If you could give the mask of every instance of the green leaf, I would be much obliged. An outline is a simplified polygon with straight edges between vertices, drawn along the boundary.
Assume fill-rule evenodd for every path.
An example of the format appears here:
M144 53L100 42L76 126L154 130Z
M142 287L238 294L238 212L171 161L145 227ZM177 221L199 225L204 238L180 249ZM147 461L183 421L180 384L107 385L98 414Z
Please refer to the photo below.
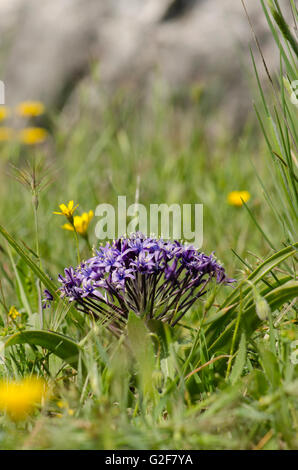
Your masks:
M71 339L61 334L55 332L40 330L33 330L31 331L25 331L14 334L4 344L5 349L15 345L26 344L38 346L47 349L77 370L79 358L82 351L78 344Z
M60 299L59 295L57 292L57 288L51 280L28 255L19 243L5 230L3 226L0 225L0 232L10 245L21 257L35 274L39 278L42 283L51 293L56 300Z
M246 340L245 333L242 333L239 348L234 365L231 372L230 379L232 385L237 382L238 379L240 378L246 363Z
M291 280L282 286L272 290L264 297L272 311L278 308L285 303L290 301L298 296L298 281ZM210 353L212 354L220 348L221 352L228 350L228 345L230 342L236 322L236 318L234 318L226 327L220 336L217 331L217 337L213 344L212 343L209 349ZM255 305L253 304L243 311L240 325L244 323L247 336L250 336L255 330L261 322L256 313Z
M293 299L298 296L298 281L291 280L283 285L273 289L264 296L264 298L267 302L272 312L273 311L282 306L284 303L289 302ZM255 311L255 305L251 305L246 309L244 311L243 316L246 316L247 324L252 331L260 323L257 316L254 315Z
M152 395L153 391L152 376L154 371L155 361L153 346L148 329L147 329L143 320L131 312L129 315L127 326L128 337L131 350L137 362L141 383L144 395L148 394Z
M281 376L279 368L279 365L275 354L271 351L263 347L259 347L259 350L261 362L265 375L270 384L275 388L280 386L281 382Z
M207 318L208 324L206 331L207 342L209 345L216 341L221 342L221 335L218 334L225 327L229 329L233 328L234 320L229 324L228 322L231 321L231 317L235 317L235 309L239 308L240 296L245 307L252 299L252 290L251 285L248 285L247 280L256 285L259 282L265 279L268 274L277 266L284 262L288 258L295 255L297 250L298 242L281 250L270 257L262 263L245 279L237 285L233 291L220 306L215 314L211 318ZM275 293L279 295L284 299L289 294L290 298L293 291L293 286L291 286L290 291L285 295L286 290L282 295L280 290ZM273 306L270 305L271 309L277 308L273 300L269 295L269 300L273 302ZM244 311L243 317L245 317L246 312ZM266 295L265 297L269 303ZM278 301L277 304L281 305Z
M14 250L17 252L27 265L38 278L41 282L50 292L56 301L62 302L68 308L72 315L78 327L83 328L84 323L84 319L71 305L70 309L69 306L66 302L62 300L59 294L57 286L55 284L39 266L33 260L26 252L22 246L5 230L3 226L0 225L0 232Z
M168 357L169 353L169 346L172 340L173 336L173 329L166 323L160 320L150 319L146 321L146 325L150 332L158 338L159 345L158 346L160 357L163 358Z
M255 284L257 283L270 273L270 271L290 257L296 254L298 243L287 247L275 253L270 257L262 263L248 276L248 280L249 280ZM240 296L239 292L240 288L240 283L229 297L225 300L221 307L221 308L231 304L232 303L239 301ZM248 287L243 290L243 295L252 288ZM245 281L243 281L242 284L243 285Z
M31 306L28 299L27 293L25 287L24 289L23 281L18 270L15 262L13 257L11 248L7 245L7 250L10 261L15 275L16 281L16 291L20 302L25 309L28 315L32 314Z
M32 312L38 312L38 295L36 285L36 279L33 272L30 270L28 266L22 258L19 258L16 267L21 284L24 291ZM21 292L20 292L20 288L18 285L18 295L20 296Z

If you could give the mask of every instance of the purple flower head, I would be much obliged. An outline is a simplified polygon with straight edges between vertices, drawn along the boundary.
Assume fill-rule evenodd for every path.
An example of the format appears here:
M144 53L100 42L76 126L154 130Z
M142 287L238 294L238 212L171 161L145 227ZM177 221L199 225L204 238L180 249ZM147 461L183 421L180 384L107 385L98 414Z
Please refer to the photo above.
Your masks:
M212 254L208 256L192 247L183 245L178 241L166 241L158 238L146 237L139 232L126 238L123 237L113 242L99 247L94 256L76 268L71 267L64 270L64 277L59 274L60 290L62 296L76 302L80 310L99 316L104 316L110 321L111 329L120 333L127 320L129 311L134 311L136 315L168 321L173 327L189 309L197 299L205 293L207 284L213 279L219 284L230 284L233 280L227 278L224 268L220 265Z

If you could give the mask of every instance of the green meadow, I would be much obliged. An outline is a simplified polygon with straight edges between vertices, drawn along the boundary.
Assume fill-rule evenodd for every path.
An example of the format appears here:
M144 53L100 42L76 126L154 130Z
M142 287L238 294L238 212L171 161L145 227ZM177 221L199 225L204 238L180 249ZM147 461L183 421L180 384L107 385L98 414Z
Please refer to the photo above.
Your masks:
M55 109L38 110L34 104L15 111L19 127L30 117L31 135L9 130L4 110L0 130L0 449L298 449L298 404L297 255L297 99L293 85L297 75L298 45L291 26L286 23L278 2L273 0L262 4L281 59L279 72L261 82L253 54L251 64L252 99L251 112L238 132L214 132L213 125L222 115L209 105L210 95L207 85L183 90L180 97L163 94L163 86L158 81L148 102L140 104L140 99L121 89L111 98L101 91L101 109L94 108L89 86L83 83L77 92L75 113L70 105ZM149 208L149 204L204 204L203 252L209 255L213 252L229 278L236 279L232 285L217 285L214 281L174 327L161 319L151 325L143 315L130 312L120 335L111 334L108 318L81 312L76 303L60 296L58 277L67 268L94 256L101 242L95 236L96 214L85 222L58 214L59 206L74 201L76 217L93 210L103 202L117 207L118 195L126 195L128 205L137 201ZM45 288L54 296L47 308L42 308ZM101 90L100 79L93 73L92 86ZM292 1L293 14L297 19L297 9Z

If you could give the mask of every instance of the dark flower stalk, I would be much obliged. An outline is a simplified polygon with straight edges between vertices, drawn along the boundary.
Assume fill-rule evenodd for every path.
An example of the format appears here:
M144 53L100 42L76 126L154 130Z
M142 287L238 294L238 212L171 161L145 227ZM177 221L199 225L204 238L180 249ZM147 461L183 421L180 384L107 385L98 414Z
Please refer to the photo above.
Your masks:
M213 279L220 284L228 284L234 281L226 276L224 269L216 260L212 254L208 256L192 247L184 245L177 241L172 242L146 237L139 233L135 233L128 238L121 238L98 248L95 256L75 268L71 267L64 270L64 277L59 275L61 295L76 303L79 310L92 315L97 319L103 318L115 334L121 334L125 326L130 311L146 319L157 319L167 322L172 326L178 323L193 304L197 300L205 294L207 285Z

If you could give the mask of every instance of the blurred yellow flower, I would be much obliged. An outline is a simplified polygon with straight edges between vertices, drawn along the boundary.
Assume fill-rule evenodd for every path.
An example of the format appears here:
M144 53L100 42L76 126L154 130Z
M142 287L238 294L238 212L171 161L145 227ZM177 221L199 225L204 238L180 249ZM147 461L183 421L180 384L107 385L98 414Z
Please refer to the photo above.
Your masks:
M32 378L26 378L20 381L4 381L0 382L0 410L7 413L13 420L21 420L26 418L34 409L37 406L41 403L46 394L46 385L44 381L38 378L30 377Z
M16 306L12 306L9 311L8 316L14 320L16 319L16 318L21 316L20 314L15 307Z
M73 225L69 223L63 225L62 229L63 228L67 230L74 231L74 228L75 229L77 233L84 237L87 235L88 228L90 223L93 218L94 214L92 210L88 211L90 212L85 212L80 216L75 216L73 221Z
M74 221L73 214L76 209L79 205L77 204L74 208L74 201L72 200L70 201L69 201L67 206L64 204L59 205L60 211L62 212L53 212L54 214L59 215L64 215L69 221L72 226L73 226Z
M65 408L69 407L68 406L68 403L66 401L60 400L57 402L57 405L60 409Z
M25 128L21 130L19 134L19 138L21 142L27 145L32 145L41 143L45 141L48 136L48 132L43 128L35 127L31 127L29 128Z
M39 101L24 101L19 104L16 109L17 114L24 117L33 117L38 116L44 113L45 109L45 107L43 103Z
M70 416L73 416L75 412L73 409L69 408L69 404L65 401L61 400L57 402L57 406L61 409L63 409L67 410L67 414ZM58 418L64 416L60 413L57 413Z
M228 198L227 199L229 204L234 206L241 207L243 204L244 201L246 203L250 198L250 193L247 191L233 191L228 194Z
M14 134L13 129L12 129L8 127L0 127L0 142L3 142L12 140Z
M4 106L0 106L0 121L2 121L6 119L9 115L10 114L9 111L8 107Z

